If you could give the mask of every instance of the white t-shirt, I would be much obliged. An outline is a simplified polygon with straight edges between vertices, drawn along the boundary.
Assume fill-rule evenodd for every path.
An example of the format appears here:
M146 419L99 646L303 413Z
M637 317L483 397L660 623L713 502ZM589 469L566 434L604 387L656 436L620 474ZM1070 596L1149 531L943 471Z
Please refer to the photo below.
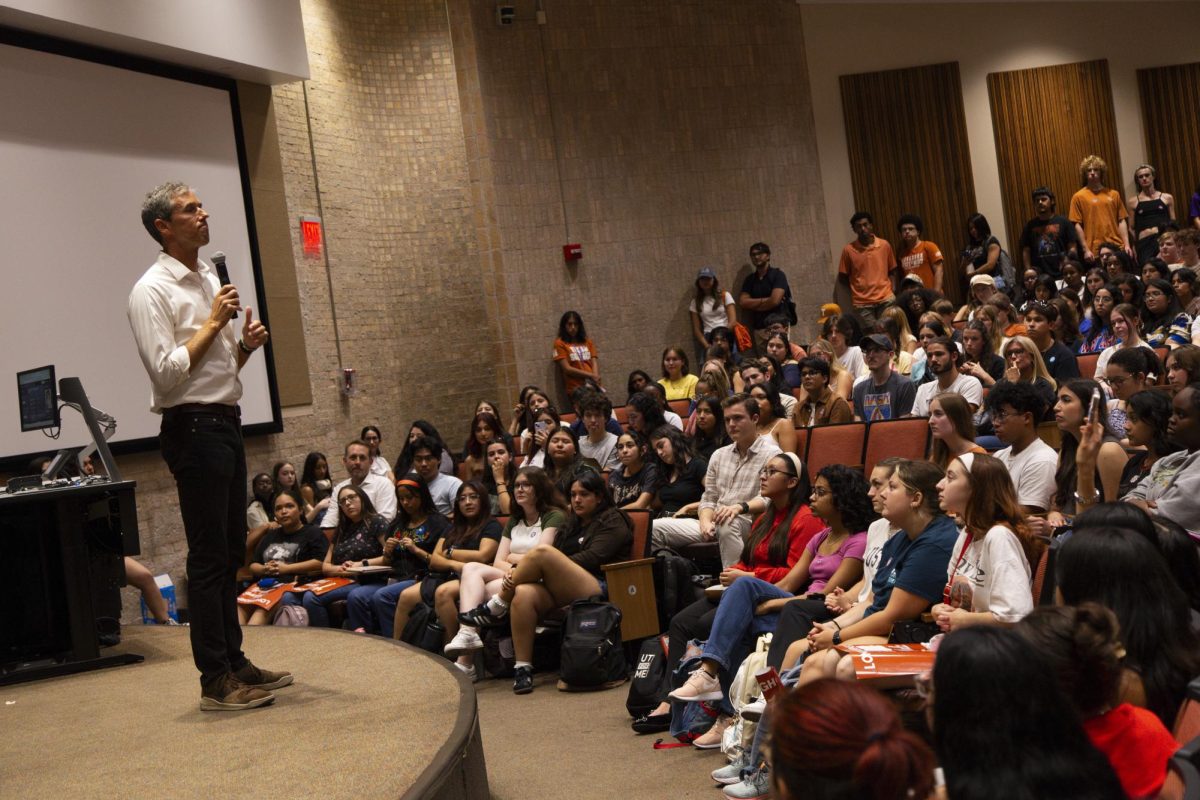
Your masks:
M853 377L857 378L861 377L869 372L862 355L861 349L857 346L850 346L838 359L841 364Z
M579 439L579 449L581 457L595 460L603 470L611 470L619 468L620 464L615 448L619 437L605 430L605 438L598 444L592 443L589 437L585 435Z
M443 515L449 517L453 514L456 495L462 483L459 478L439 472L436 478L427 485L429 489L436 508Z
M1122 345L1111 345L1102 351L1097 359L1094 377L1097 380L1102 380L1106 378L1106 368L1108 363L1112 356L1117 350L1122 349ZM1141 342L1138 346L1143 347L1153 352L1153 348L1145 342Z
M538 543L544 528L557 528L566 522L562 512L551 510L542 515L531 525L526 523L522 513L510 520L510 526L506 532L510 539L509 554L523 554L533 549Z
M672 411L668 410L664 410L664 417L667 423L682 431L684 427L681 417Z
M941 389L937 379L918 386L912 412L912 416L929 416L929 406L933 397L944 392L951 392L960 394L970 404L978 408L982 405L982 386L979 380L973 376L960 373L956 380L946 389Z
M786 419L793 419L795 410L797 405L797 398L791 392L785 391L780 394L780 400L784 410Z
M960 606L974 612L990 612L998 621L1014 624L1032 612L1031 570L1020 543L1015 534L1006 526L996 525L989 529L983 538L973 537L970 545L963 551L967 533L961 532L953 548L947 570L948 580L956 585L962 584L969 602L963 602Z
M694 297L689 305L689 311L699 314L703 333L707 334L717 327L730 328L726 307L735 302L731 294L725 291L723 304L718 305L712 296L705 296L700 309L696 308L696 301Z
M863 587L858 596L857 602L865 602L871 594L873 580L881 558L881 552L887 541L902 529L892 526L887 519L881 517L870 524L867 530L867 541L863 559Z
M1007 467L1015 486L1019 504L1048 511L1051 507L1051 501L1056 491L1055 474L1057 468L1058 458L1056 451L1039 438L1035 438L1033 442L1018 454L1014 455L1010 446L993 454Z
M387 474L391 471L391 466L387 460L381 455L377 455L373 460L368 471L372 474L386 478Z

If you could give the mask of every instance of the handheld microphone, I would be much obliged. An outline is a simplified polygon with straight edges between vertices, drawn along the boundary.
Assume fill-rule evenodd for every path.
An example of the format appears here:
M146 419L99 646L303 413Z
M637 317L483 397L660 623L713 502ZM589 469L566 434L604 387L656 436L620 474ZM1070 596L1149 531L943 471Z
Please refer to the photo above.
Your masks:
M211 257L214 266L217 272L220 283L222 287L231 284L226 264L226 257L223 251L216 251ZM235 320L238 316L238 314L236 311L231 318Z

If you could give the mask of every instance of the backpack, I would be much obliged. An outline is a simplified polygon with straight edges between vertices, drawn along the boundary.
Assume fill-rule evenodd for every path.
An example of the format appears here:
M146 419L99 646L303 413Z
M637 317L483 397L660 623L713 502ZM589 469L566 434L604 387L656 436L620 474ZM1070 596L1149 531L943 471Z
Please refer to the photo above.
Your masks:
M299 605L281 605L274 618L273 624L277 626L292 627L305 627L309 626L309 615L307 610Z
M430 653L439 654L443 652L444 638L445 629L431 606L423 602L417 605L409 615L409 619L401 635L401 641L411 644Z
M621 613L616 606L603 600L601 596L574 601L569 607L563 629L560 664L560 681L570 689L589 688L607 688L606 684L625 680L627 676L620 629Z
M680 611L695 602L702 594L702 589L699 593L692 579L698 572L696 564L668 547L654 551L655 562L653 572L658 608L660 630L668 630L672 618Z
M480 632L484 646L482 652L483 666L489 676L496 678L505 678L514 676L515 656L511 634L507 626L485 628Z
M669 734L681 743L689 744L709 730L715 723L719 715L717 707L707 701L699 702L670 699L671 717ZM684 684L693 670L699 668L703 643L697 640L691 640L684 656L672 677L672 683L675 689Z
M658 705L658 700L667 670L668 650L668 638L665 634L645 639L642 643L632 678L626 703L627 712L635 719L647 714Z

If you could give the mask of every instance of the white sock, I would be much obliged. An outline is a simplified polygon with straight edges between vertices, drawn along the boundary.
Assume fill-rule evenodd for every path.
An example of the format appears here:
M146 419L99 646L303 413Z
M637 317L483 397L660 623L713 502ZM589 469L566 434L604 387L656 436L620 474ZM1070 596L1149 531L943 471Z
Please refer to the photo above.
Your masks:
M519 660L514 662L514 669L518 669L523 667L527 668L532 669L532 662L520 661Z
M507 611L509 604L506 602L497 594L492 596L487 603L489 610L501 614Z

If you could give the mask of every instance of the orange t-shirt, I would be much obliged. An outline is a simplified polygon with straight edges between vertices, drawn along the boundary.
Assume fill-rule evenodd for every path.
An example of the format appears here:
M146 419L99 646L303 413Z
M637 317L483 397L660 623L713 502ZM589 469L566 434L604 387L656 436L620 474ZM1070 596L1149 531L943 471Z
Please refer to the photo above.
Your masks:
M934 243L926 241L920 241L914 248L902 251L899 257L900 265L906 275L916 273L921 279L926 288L935 288L934 283L935 278L934 267L935 263L943 260L943 256L939 248Z
M559 338L555 340L553 360L557 362L566 359L570 367L595 374L594 360L599 356L590 337L582 343L568 343ZM564 375L564 383L568 396L583 383L583 379L578 377Z
M853 304L857 306L875 305L891 299L894 295L893 288L889 277L892 270L897 268L894 252L889 242L877 236L870 246L864 247L855 239L845 246L842 252L838 270L840 274L847 275L851 291Z
M1102 243L1111 243L1119 246L1123 244L1119 229L1119 222L1128 218L1127 209L1118 191L1109 188L1096 193L1085 186L1073 195L1070 204L1069 218L1071 222L1081 224L1085 235L1085 246L1095 254Z

